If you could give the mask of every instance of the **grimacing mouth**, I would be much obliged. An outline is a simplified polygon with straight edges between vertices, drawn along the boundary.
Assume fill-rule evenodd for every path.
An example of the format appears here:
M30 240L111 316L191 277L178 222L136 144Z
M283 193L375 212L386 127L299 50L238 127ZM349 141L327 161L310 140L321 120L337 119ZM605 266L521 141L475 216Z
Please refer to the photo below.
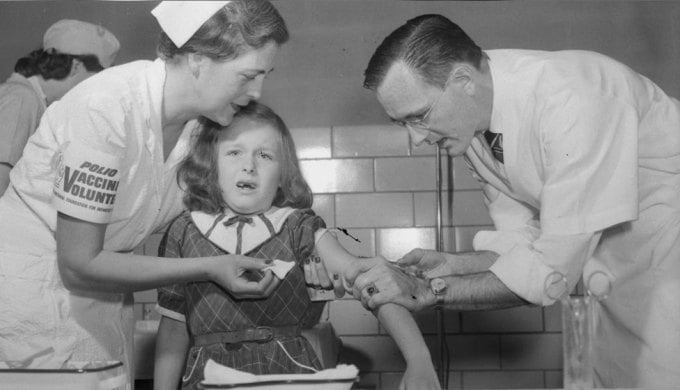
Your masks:
M237 181L236 186L237 188L242 189L256 189L257 187L255 183L250 181L246 181L240 180L241 181Z

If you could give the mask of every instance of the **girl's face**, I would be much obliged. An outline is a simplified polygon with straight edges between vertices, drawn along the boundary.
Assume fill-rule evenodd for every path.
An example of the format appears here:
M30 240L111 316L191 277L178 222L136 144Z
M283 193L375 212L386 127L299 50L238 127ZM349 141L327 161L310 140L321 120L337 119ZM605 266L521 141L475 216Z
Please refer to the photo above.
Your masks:
M278 44L271 42L261 48L248 51L231 60L223 61L216 61L203 56L198 66L199 71L195 88L197 109L198 113L223 126L227 125L232 121L235 114L241 107L246 105L252 100L258 100L261 95L262 85L265 77L273 68L273 61L278 49Z
M245 215L255 214L266 211L270 208L278 190L281 176L282 161L280 134L275 128L268 124L257 122L247 118L239 118L228 129L222 130L219 136L217 146L218 178L224 199L227 204L234 212Z

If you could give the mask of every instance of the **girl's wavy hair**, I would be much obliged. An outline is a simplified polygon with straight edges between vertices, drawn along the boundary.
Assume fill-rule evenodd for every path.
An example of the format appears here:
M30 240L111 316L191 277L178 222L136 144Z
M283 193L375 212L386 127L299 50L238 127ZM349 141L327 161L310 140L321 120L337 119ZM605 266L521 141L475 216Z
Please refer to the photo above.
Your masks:
M224 61L235 58L247 51L253 49L258 49L273 41L280 46L289 40L289 34L285 22L274 6L266 0L236 0L228 3L203 24L185 44L178 48L165 33L161 32L157 49L158 55L166 61L171 61L179 55L190 53L196 53L204 55L214 60Z
M26 56L18 59L13 70L27 78L36 75L40 75L46 80L52 79L59 80L65 79L70 73L72 68L73 60L76 59L82 62L86 69L90 72L98 72L104 69L96 55L76 55L60 53L53 49L43 50L45 49L39 49L33 51Z
M312 191L301 173L292 136L288 128L280 117L268 107L260 103L251 102L236 114L231 124L225 127L204 118L195 137L189 154L182 162L178 168L177 177L178 183L185 192L183 200L185 206L191 211L201 211L211 214L219 214L228 208L218 181L218 144L220 132L229 131L231 126L238 126L241 119L248 119L261 124L270 126L278 131L281 150L281 176L278 190L272 204L278 207L311 208L313 200Z

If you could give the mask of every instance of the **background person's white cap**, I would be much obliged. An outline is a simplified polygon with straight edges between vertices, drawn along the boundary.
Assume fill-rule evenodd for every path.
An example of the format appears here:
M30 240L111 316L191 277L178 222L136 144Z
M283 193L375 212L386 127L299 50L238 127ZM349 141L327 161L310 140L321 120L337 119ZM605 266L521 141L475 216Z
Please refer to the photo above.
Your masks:
M177 47L180 48L188 41L199 28L229 1L163 1L150 12L156 19L163 30Z
M112 33L103 27L91 23L70 19L63 19L50 26L45 33L43 39L43 49L54 49L59 52L64 54L79 55L94 55L98 58L101 65L106 68L112 65L120 47L120 43Z

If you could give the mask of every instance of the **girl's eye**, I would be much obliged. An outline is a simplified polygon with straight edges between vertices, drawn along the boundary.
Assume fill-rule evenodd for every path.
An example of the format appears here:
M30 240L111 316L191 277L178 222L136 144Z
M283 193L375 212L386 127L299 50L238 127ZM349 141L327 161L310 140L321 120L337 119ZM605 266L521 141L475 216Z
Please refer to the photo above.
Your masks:
M226 153L227 156L237 156L239 153L239 151L237 150L228 150Z
M271 154L264 152L259 152L259 156L264 159L267 160L273 160L273 156Z

